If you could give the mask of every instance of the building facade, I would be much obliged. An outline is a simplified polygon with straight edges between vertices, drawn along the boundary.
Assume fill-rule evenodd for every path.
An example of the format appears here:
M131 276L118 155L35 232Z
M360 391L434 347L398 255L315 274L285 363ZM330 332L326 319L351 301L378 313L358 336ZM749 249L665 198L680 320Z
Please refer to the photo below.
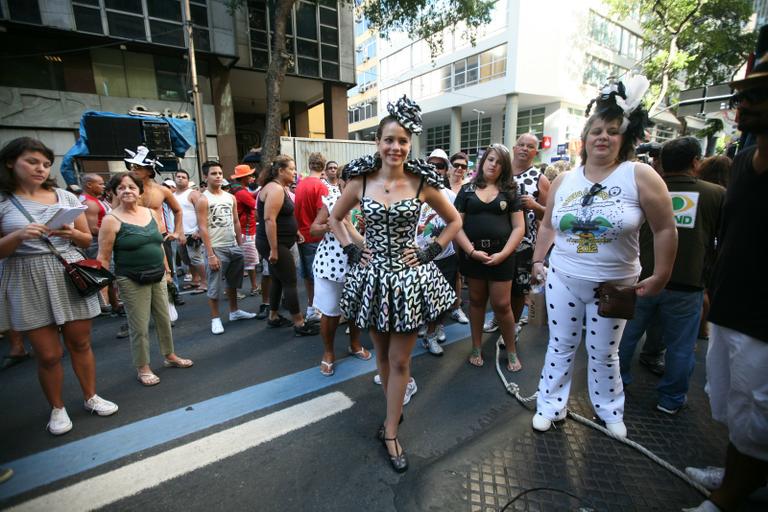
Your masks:
M466 26L443 33L444 49L434 59L425 40L413 42L403 38L377 42L378 105L384 105L405 94L417 101L423 110L424 132L413 140L415 155L425 155L438 146L451 154L462 149L475 159L478 151L495 141L511 146L521 133L534 132L542 142L539 158L546 163L563 158L578 161L585 107L607 80L641 68L645 53L639 22L631 18L620 22L612 19L606 6L598 0L543 1L499 0L494 7L491 22L478 30L475 45L471 44ZM669 112L656 114L652 137L663 141L678 134L682 124ZM350 120L350 132L358 135L357 126ZM385 109L379 108L378 118L386 114ZM350 97L350 106L356 102Z
M20 135L36 136L50 145L57 156L63 155L75 142L81 114L90 109L124 114L140 108L170 116L195 117L190 95L191 83L183 20L183 2L179 0L0 0L0 59L5 65L0 78L0 144ZM272 17L267 0L245 0L234 10L225 0L190 0L199 87L202 92L204 121L209 157L220 160L230 170L251 147L259 147L264 137L266 101L266 70L271 56ZM283 85L281 106L285 135L310 136L308 109L322 103L326 137L347 138L346 90L355 83L352 6L345 2L300 0L294 3L288 25L287 44L292 63ZM194 170L197 162L191 149L183 165Z

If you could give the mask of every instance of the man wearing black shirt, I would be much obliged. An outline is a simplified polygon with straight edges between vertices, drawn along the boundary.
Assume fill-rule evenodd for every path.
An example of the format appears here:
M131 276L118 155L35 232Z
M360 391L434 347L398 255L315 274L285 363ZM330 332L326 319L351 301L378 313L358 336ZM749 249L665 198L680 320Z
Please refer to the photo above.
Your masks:
M707 380L713 418L728 425L729 440L722 483L695 511L736 510L740 503L755 490L765 485L768 474L768 294L768 228L768 98L768 25L761 28L754 66L745 79L730 84L738 93L734 98L738 106L738 127L744 133L752 133L756 138L756 145L742 150L734 159L725 204L720 242L720 254L713 273L710 343L707 356Z

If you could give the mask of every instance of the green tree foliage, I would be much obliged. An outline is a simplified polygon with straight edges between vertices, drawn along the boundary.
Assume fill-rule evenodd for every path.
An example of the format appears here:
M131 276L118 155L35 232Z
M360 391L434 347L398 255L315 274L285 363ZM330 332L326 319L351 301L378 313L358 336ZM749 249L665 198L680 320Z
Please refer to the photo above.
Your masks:
M650 49L650 57L644 62L643 71L652 83L650 109L654 108L676 91L675 81L680 80L693 87L722 83L730 80L732 76L745 61L748 54L753 50L756 36L754 32L745 33L745 27L752 12L752 0L606 0L614 14L623 17L639 12L641 17L642 35Z

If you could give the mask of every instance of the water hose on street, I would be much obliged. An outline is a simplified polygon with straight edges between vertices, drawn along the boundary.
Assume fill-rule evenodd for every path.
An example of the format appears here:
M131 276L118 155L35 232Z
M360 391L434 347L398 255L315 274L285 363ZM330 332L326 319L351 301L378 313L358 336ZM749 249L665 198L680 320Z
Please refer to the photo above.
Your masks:
M599 424L569 410L568 409L567 416L584 425L591 427L620 442L635 449L694 488L707 498L708 498L711 492L671 464L656 455L638 443L625 438L618 437ZM522 395L519 385L514 382L509 382L503 372L499 363L501 349L500 345L497 341L495 363L497 372L504 385L505 389L519 402L527 409L527 404L537 399L538 391L530 396L526 397Z

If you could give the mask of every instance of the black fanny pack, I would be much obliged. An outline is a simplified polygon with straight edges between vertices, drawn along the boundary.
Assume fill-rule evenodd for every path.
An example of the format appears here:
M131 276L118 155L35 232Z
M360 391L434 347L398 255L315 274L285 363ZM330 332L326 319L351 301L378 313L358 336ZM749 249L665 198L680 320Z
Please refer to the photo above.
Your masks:
M152 284L160 282L165 276L165 268L161 268L157 269L137 272L126 271L124 276L139 284Z
M187 237L186 242L187 245L193 248L196 248L202 245L202 240L199 238L194 238L190 236L191 237Z

